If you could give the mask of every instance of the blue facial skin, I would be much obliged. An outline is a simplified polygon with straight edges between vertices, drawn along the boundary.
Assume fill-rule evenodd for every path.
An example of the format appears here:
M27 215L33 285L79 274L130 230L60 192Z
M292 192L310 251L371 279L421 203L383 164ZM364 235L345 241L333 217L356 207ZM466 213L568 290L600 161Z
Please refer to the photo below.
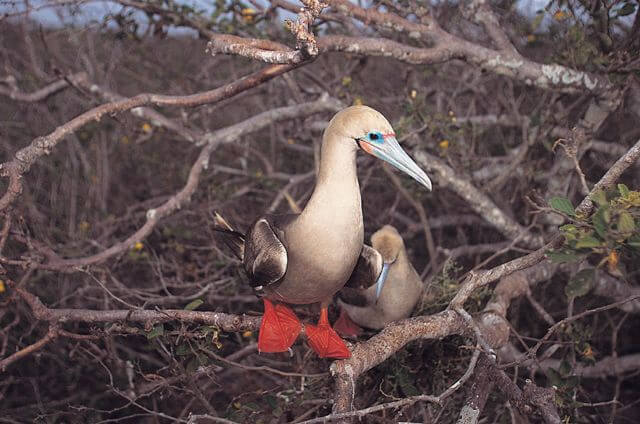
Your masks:
M384 137L382 133L378 132L371 132L367 134L366 139L368 142L376 144L380 144L384 143Z

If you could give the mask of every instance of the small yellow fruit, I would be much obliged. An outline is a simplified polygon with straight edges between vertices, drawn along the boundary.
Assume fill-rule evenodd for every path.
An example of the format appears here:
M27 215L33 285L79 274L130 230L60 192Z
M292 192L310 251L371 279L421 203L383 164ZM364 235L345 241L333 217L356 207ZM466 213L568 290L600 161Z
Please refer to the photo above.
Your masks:
M445 150L449 147L450 141L445 139L439 142L439 147L444 150Z
M246 331L242 333L242 335L244 338L248 338L252 337L253 334L252 331Z
M527 41L528 43L532 43L536 41L536 36L533 34L529 34L527 37Z
M411 99L415 99L417 96L417 91L414 89L410 91L410 97Z
M143 132L148 133L150 133L152 130L152 128L150 124L148 123L144 123L142 126L142 128Z
M587 345L582 352L582 354L586 359L593 360L595 359L593 350L590 345Z
M144 248L144 244L141 242L136 242L134 245L133 250L138 251L142 250Z
M3 280L0 280L0 293L4 293L2 292L6 291L6 288Z
M566 19L567 19L568 15L566 12L559 10L554 13L553 18L557 21L562 21Z
M617 271L617 267L619 259L617 252L613 249L608 256L607 259L609 272L613 274Z
M248 23L253 23L255 17L257 13L255 9L249 8L245 8L241 10L241 15L245 23L250 24Z

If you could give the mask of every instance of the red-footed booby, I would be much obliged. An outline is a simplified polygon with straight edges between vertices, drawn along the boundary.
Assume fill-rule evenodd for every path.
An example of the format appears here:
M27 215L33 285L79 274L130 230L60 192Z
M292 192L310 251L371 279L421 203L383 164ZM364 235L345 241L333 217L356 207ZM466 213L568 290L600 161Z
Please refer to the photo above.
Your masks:
M350 358L350 352L340 337L335 333L328 320L327 308L334 294L343 287L351 275L363 249L364 233L360 191L356 167L356 152L360 149L391 164L409 175L430 190L431 183L428 177L398 144L392 127L382 114L367 106L351 106L337 113L330 122L323 135L319 172L315 189L301 214L267 215L257 218L245 236L236 231L217 214L215 219L217 232L242 261L247 275L256 294L263 297L265 308L258 340L259 352L286 352L298 336L302 326L295 313L284 304L322 304L318 326L306 325L305 330L310 345L320 357Z
M371 236L372 247L365 245L351 277L337 295L341 313L333 328L342 335L357 336L361 330L358 326L374 329L380 329L391 322L406 318L410 315L416 304L420 300L423 288L423 283L408 258L402 237L393 226L385 225Z

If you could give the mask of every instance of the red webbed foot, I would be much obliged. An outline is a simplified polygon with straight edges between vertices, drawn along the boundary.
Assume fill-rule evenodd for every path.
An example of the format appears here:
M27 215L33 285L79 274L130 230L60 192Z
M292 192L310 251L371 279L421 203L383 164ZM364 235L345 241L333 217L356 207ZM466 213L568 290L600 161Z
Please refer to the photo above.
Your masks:
M321 312L320 319L317 326L311 325L306 325L305 329L311 348L322 358L329 358L344 359L348 358L352 355L343 341L330 325L328 319L328 312L326 307L322 307Z
M265 297L263 300L265 309L260 328L258 340L258 351L270 353L281 352L287 351L295 341L299 334L302 327L301 323L293 311L284 305L280 304L275 305Z
M336 332L345 337L356 337L362 333L362 328L360 327L354 322L352 320L344 309L341 309L339 318L335 322L333 327Z

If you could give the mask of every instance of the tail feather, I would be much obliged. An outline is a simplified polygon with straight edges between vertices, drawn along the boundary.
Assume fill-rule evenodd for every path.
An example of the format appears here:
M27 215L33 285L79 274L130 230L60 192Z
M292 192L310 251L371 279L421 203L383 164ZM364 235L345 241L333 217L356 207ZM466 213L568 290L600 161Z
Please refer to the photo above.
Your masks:
M234 254L239 260L244 261L244 255L245 235L233 229L233 227L219 214L215 211L214 216L214 229L216 236L216 238L223 242Z

